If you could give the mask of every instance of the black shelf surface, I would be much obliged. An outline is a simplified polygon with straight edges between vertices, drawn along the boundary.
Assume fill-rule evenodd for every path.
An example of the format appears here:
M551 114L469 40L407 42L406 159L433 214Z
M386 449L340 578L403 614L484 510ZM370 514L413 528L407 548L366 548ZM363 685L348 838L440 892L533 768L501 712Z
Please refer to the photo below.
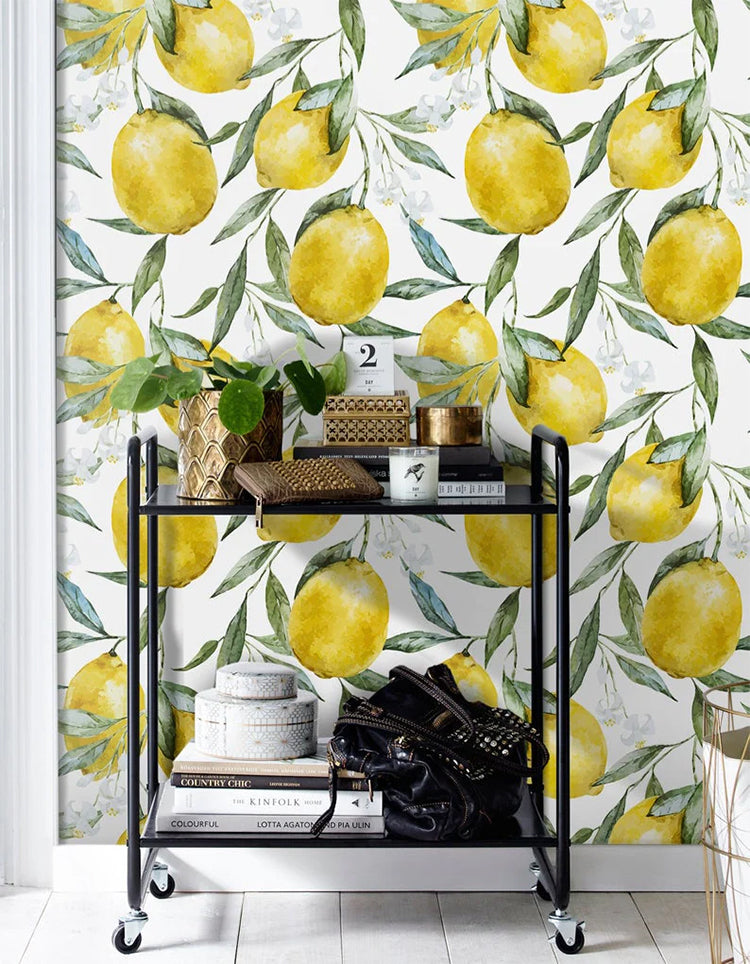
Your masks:
M558 839L549 833L527 790L518 812L498 830L498 836L484 839L431 842L391 838L375 835L325 835L315 839L311 834L207 833L174 831L160 832L155 831L156 815L164 789L163 784L152 806L140 841L143 848L221 848L225 847L329 848L420 848L555 847Z
M460 499L441 499L434 503L397 503L388 499L360 502L314 503L263 506L264 515L308 514L313 515L331 514L352 515L443 515L554 514L557 510L555 503L548 500L532 501L530 485L507 485L503 501L493 500L467 502ZM180 498L175 485L159 485L154 494L140 508L141 515L255 515L255 502L251 499L245 502L221 502Z

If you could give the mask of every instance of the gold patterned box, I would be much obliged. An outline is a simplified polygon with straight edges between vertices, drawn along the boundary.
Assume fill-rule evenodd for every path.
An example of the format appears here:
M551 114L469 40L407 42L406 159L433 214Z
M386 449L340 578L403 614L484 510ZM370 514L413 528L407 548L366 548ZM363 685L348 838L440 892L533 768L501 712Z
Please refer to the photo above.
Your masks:
M323 413L323 439L325 444L361 446L366 445L410 445L410 402L408 392L401 390L392 395L382 396L373 395L365 396L336 395L327 397Z

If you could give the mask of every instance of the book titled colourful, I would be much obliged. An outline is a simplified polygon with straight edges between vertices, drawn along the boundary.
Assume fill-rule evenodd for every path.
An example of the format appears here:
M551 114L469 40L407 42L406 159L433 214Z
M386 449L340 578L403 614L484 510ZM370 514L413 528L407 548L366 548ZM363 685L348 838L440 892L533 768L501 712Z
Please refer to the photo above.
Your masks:
M267 815L323 813L329 803L329 793L324 790L301 791L287 790L253 790L193 789L174 787L173 809L176 814L247 814ZM382 792L378 791L371 794L359 791L340 791L337 798L336 811L339 816L355 816L360 814L382 816L383 808Z

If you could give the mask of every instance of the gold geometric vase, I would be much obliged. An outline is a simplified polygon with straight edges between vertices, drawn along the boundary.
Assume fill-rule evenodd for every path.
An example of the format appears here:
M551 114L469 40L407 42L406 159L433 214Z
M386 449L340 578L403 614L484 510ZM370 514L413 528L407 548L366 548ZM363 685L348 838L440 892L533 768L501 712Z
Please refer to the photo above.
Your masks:
M227 431L219 417L218 407L221 391L205 390L196 396L179 402L179 495L186 498L215 501L237 501L245 493L234 477L234 467L241 462L276 461L281 459L283 428L283 390L264 391L265 404L264 413L254 431L246 435L238 435Z

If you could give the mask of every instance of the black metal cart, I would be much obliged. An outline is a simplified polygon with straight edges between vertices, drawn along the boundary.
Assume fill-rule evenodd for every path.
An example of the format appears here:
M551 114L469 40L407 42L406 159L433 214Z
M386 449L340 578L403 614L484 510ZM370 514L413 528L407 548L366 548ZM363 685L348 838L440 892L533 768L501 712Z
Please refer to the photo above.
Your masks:
M352 515L496 514L530 514L532 522L531 558L531 721L536 728L543 729L543 591L542 541L544 516L557 516L556 587L556 833L545 822L542 776L534 776L510 832L501 839L459 840L438 844L443 847L529 847L535 856L530 868L537 878L534 890L540 898L551 901L554 909L549 916L558 949L565 954L576 954L584 945L583 923L568 914L570 890L569 611L569 476L568 447L564 437L540 425L531 434L531 485L507 485L504 503L468 504L453 498L433 504L393 504L389 500L361 503L268 506L267 514L319 514L327 512ZM148 891L161 900L172 895L176 885L165 864L156 859L161 848L282 847L348 848L436 846L432 843L388 838L253 834L157 832L154 824L162 793L158 765L158 685L159 651L157 612L159 517L171 515L222 515L255 514L255 503L224 504L178 498L175 486L159 486L157 432L148 428L130 439L127 453L128 529L127 604L128 710L128 748L140 746L140 516L147 517L147 781L148 815L143 834L140 830L140 755L130 750L127 763L127 887L129 910L119 921L111 937L117 950L127 954L138 951L147 917L142 908ZM543 496L543 446L545 442L554 447L556 460L556 497L553 502ZM141 497L141 466L144 448L146 469L145 503ZM552 862L548 851L556 851Z

